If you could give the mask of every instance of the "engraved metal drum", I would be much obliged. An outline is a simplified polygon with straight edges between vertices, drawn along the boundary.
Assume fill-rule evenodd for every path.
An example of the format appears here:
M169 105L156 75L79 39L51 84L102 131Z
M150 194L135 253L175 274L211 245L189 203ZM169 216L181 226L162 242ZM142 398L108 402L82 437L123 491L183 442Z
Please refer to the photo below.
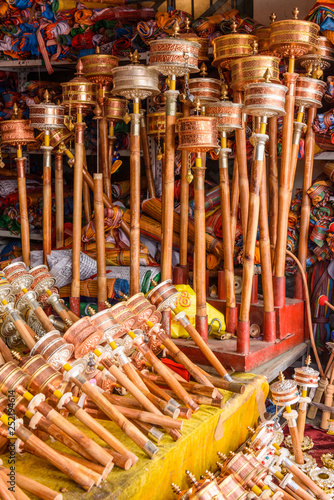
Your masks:
M113 76L113 88L111 92L112 95L118 95L126 98L127 99L144 99L150 96L160 94L159 85L159 76L158 71L154 68L141 65L129 65L120 67L114 68L112 72Z
M166 132L166 110L158 111L147 115L148 129L148 135L156 137L161 136L159 137L164 137ZM181 112L176 112L176 120L177 120L183 116ZM176 122L175 132L178 133L178 122Z
M181 39L187 40L191 42L194 42L200 45L200 47L198 57L199 62L209 61L208 53L209 47L209 42L208 38L202 38L198 36L197 36L195 32L191 32L187 33L180 33L178 37Z
M280 406L289 406L294 404L299 401L299 394L297 384L296 382L288 378L287 380L275 382L270 387L272 394L272 400L275 405Z
M295 19L289 19L287 20L276 21L270 24L270 49L274 51L282 58L285 57L295 57L297 58L311 52L316 52L317 46L317 35L320 28L318 25L312 22Z
M197 78L189 80L189 90L192 95L196 98L200 99L201 103L212 102L219 100L221 92L221 81L217 79L209 78Z
M192 116L190 117L178 119L179 133L179 145L178 149L196 153L205 152L217 148L218 142L218 136L217 119L212 117L196 116Z
M164 38L151 41L150 44L150 67L153 67L165 76L174 75L177 77L185 76L186 72L191 73L195 73L199 71L198 64L200 44L185 39L175 38Z
M52 393L60 387L63 381L63 375L54 369L50 364L46 363L42 355L36 355L28 358L21 368L26 373L30 376L30 379L27 386L28 391L35 395L42 392L45 395Z
M89 317L83 317L78 321L73 324L66 332L63 337L65 341L73 344L75 349L74 352L74 357L77 359L83 356L92 350L94 350L101 340L103 336L103 331L97 330L92 322Z
M217 118L218 124L218 130L227 132L243 128L243 110L244 106L238 103L234 103L230 101L220 101L206 105L205 110L206 116L209 116Z
M51 103L41 102L43 103L29 105L29 115L32 127L42 131L58 129L64 127L64 119L65 107Z
M132 330L138 326L137 318L136 317L131 310L127 307L125 303L120 303L110 307L110 311L115 319L119 325L119 328L117 332L117 337L120 337Z
M316 387L318 386L319 376L319 372L308 366L302 366L304 367L294 369L294 379L296 383L304 387Z
M314 79L312 78L299 76L296 83L295 105L298 106L310 107L314 107L318 108L322 106L322 98L325 92L326 88L326 83L320 80Z
M177 298L180 297L181 293L175 287L170 279L164 281L157 285L147 294L146 298L154 305L155 305L158 311L161 311L169 307L170 303L174 303Z
M96 98L97 86L95 83L91 82L82 75L82 70L83 64L79 59L77 66L77 72L75 78L65 83L61 83L62 88L63 104L65 106L68 108L71 106L75 107L79 107L84 110L88 110L96 104Z
M228 35L224 35L216 38L212 41L214 59L212 63L213 66L229 69L231 61L235 60L235 59L249 56L253 54L253 49L251 45L253 42L258 40L257 36L245 34L233 33Z
M90 317L90 320L97 329L103 331L103 336L101 342L105 341L110 342L117 334L120 326L114 318L110 309L106 309L99 312Z
M105 118L109 121L118 121L122 120L125 114L126 106L126 100L124 99L112 97L109 96L105 98L104 103Z
M285 103L285 95L288 89L284 85L269 83L255 83L245 86L244 103L244 112L253 116L265 116L269 117L286 115L284 107Z
M327 70L334 66L334 46L330 40L325 36L319 36L318 39L317 49L317 53L313 54L308 54L298 58L296 62L302 67L307 68L311 65L312 71L313 71L318 67L323 70Z
M262 27L257 29L256 29L254 33L258 38L258 53L262 55L274 55L273 51L269 48L270 42L270 27Z
M1 143L3 146L8 145L16 146L20 146L35 142L34 131L30 124L30 120L8 120L0 122Z
M0 391L6 394L10 391L15 390L21 384L25 389L29 381L29 376L11 360L0 367Z
M88 55L81 58L80 59L83 64L83 74L88 80L97 84L105 85L112 82L112 76L111 72L113 68L117 67L119 62L119 58L115 56L108 54L98 54L94 54Z
M137 315L137 321L139 326L147 322L152 314L156 310L155 306L150 303L145 297L142 292L136 294L126 301L126 305L133 313Z
M271 75L270 82L280 84L279 75L279 58L272 56L256 55L245 58L241 58L231 62L231 83L230 85L233 90L243 91L246 84L253 83L264 82L265 80L264 75L269 68Z

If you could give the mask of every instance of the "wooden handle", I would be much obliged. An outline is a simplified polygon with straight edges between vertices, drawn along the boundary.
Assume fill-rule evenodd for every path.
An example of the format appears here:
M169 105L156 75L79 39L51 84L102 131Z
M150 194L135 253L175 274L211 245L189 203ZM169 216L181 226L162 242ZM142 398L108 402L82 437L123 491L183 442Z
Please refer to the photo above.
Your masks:
M51 175L51 153L50 149L48 150L44 150L43 157L43 213L42 211L43 219L43 262L46 266L47 262L47 256L51 254L51 243L52 221L52 198Z
M212 387L208 387L201 384L199 384L192 382L180 381L180 384L188 391L194 394L196 394L206 396L211 398L215 398L219 392L216 388ZM156 384L166 384L166 383L162 377L155 377L153 376Z
M144 115L142 115L141 118L140 136L142 149L144 158L145 170L147 180L149 197L154 199L155 195L155 188L153 176L152 172L151 157L149 148L147 131L146 124L146 120Z
M313 398L313 402L318 403L320 403L324 392L328 384L328 380L326 379L320 379L319 384L316 390L315 394ZM314 406L310 405L310 407L306 416L310 419L314 419L317 413L318 409Z
M0 496L2 500L16 500L14 494L10 491L8 490L7 479L6 481L1 473L0 478Z
M28 211L27 192L26 188L25 165L25 158L15 158L17 172L18 192L19 202L20 218L21 230L22 252L22 259L27 267L30 265L30 245L29 222Z
M54 330L55 327L53 326L48 317L45 313L41 306L34 308L34 313L41 324L46 331L49 332L53 330Z
M36 496L42 500L62 500L62 494L55 491L34 480L15 471L15 481L18 486L28 492ZM4 471L8 475L11 471L7 468L0 466L0 469Z
M42 403L38 406L38 410L49 420L56 425L62 430L69 435L79 444L99 463L104 466L112 465L109 454L100 446L87 436L74 425L66 419L60 414L46 403Z
M305 474L302 470L292 463L292 464L287 467L290 472L298 478L318 497L322 500L330 500L330 497ZM299 495L299 490L298 493Z
M4 481L7 485L8 491L10 491L13 495L16 500L30 500L30 499L20 488L16 483L14 480L15 484L13 488L10 483L10 478L6 475L4 471L0 470L0 480ZM0 491L0 495L1 497L1 493Z
M111 201L112 197L111 188L111 183L109 171L108 150L108 123L106 117L102 117L98 120L99 128L99 143L100 167L103 174L103 190L107 197Z
M304 464L304 460L299 437L297 425L293 427L289 427L289 429L292 441L292 445L296 463L299 464Z
M107 158L105 158L105 171L103 168L103 174L94 174L94 211L95 229L97 272L97 286L98 310L103 310L105 307L104 303L107 301L107 282L106 271L105 248L104 212L103 197L103 176L107 175L108 169ZM108 182L104 184L105 190L108 184L108 190L109 192L110 178L108 174ZM110 187L110 197L111 195L111 185Z
M304 436L305 426L306 420L306 416L307 410L301 409L300 408L298 412L297 429L298 429L299 439L300 443L302 443Z
M61 152L56 152L55 157L55 194L56 216L56 249L63 247L64 243L64 199L63 176L63 156Z
M106 472L106 469L104 467L88 460L63 452L58 452L62 455L81 465L82 465L88 469L90 469L102 477L104 481L107 477L109 472L110 472L108 468Z
M15 321L13 321L15 327L21 337L28 348L30 350L33 348L36 342L35 341L31 335L28 329L26 328L27 326L22 320L18 319Z
M130 295L134 295L140 292L139 283L140 255L140 167L140 138L139 123L133 120L140 120L138 113L133 113L132 117L130 141L130 212L131 216L130 221Z
M193 326L189 323L185 328L188 333L192 339L199 348L203 354L210 363L223 378L227 373L226 369L223 366L218 359L205 342Z
M94 486L94 481L86 476L86 475L74 467L71 461L62 456L34 435L27 429L22 426L15 430L15 434L25 443L41 456L47 460L82 487L84 490L88 491Z
M324 405L328 406L332 406L334 387L334 386L330 384L328 384L326 388ZM328 428L328 420L330 417L330 412L324 410L322 414L321 424L320 425L321 429L327 430Z
M114 465L125 470L129 470L129 469L133 464L132 459L127 456L119 453L113 450L112 450L107 449L108 453L113 457L113 461Z

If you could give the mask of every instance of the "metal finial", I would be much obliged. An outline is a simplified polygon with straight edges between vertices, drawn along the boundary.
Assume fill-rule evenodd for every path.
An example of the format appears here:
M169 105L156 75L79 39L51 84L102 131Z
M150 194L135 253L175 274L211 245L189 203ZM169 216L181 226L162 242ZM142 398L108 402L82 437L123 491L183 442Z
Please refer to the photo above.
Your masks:
M266 83L270 83L270 81L272 77L272 73L270 69L268 68L267 68L263 76Z
M200 68L200 75L203 77L207 76L208 75L207 68L207 67L204 62L203 62Z
M218 457L222 460L224 461L228 458L227 457L224 453L218 452L217 453Z
M232 458L233 457L237 454L236 453L232 451L230 451L228 456Z
M222 462L217 461L216 463L217 467L221 469L222 471L224 468L224 464L220 463Z
M300 12L298 7L295 7L292 12L293 18L297 20L298 18L299 12Z
M11 353L14 359L18 360L16 361L21 361L22 359L22 358L19 352L15 351L16 350L11 350Z
M201 108L201 101L199 97L196 97L195 101L194 102L194 107L196 112L200 112Z
M176 494L180 494L181 492L181 490L179 486L174 483L171 484L172 491Z
M253 55L257 55L258 51L258 42L255 40L253 40L250 45L251 45L253 51Z
M221 100L227 100L228 98L228 85L224 82L221 87Z
M76 73L74 73L78 76L82 76L83 74L83 67L84 69L83 63L81 59L79 59L77 64L76 67Z
M98 44L95 49L95 54L100 54L101 52L100 47Z
M233 20L231 24L232 32L232 33L236 33L237 28L238 24L239 23L237 23L235 18L233 18Z
M196 484L197 482L196 477L188 470L185 471L185 472L187 476L188 481L191 483Z
M106 308L110 309L111 307L110 303L108 301L104 301L104 303L106 307Z
M102 114L102 111L100 106L98 105L100 104L96 104L96 105L93 111L96 119L100 118Z
M66 326L70 327L74 324L73 323L70 319L66 318L65 317L64 321L66 325Z
M254 434L255 433L255 429L253 427L249 426L248 425L247 430L250 432L248 433Z
M37 335L36 336L35 334L34 339L37 343L40 339L41 338Z
M274 12L270 15L270 19L271 23L275 22L275 21L277 17L276 13Z
M18 115L18 111L19 109L17 104L16 101L13 105L13 114L12 118L15 119L17 119Z
M307 77L311 77L312 76L312 72L313 66L311 61L307 66L306 69L306 75Z
M151 279L151 283L153 286L154 287L155 287L159 284L153 279Z
M140 62L138 50L136 49L134 52L129 54L129 57L132 64L139 64Z
M96 315L95 314L95 313L94 309L90 306L89 305L87 309L90 316Z
M87 362L88 367L92 370L96 369L95 368L96 362L95 364L94 356L92 352L90 352L89 355L88 364Z
M51 102L50 101L50 95L48 90L46 89L44 93L44 101L47 103Z
M173 36L176 37L179 35L180 27L178 21L176 20L173 25L172 32L173 32Z
M313 72L312 77L316 79L321 79L323 75L323 71L320 67L319 65L316 70Z
M211 471L205 470L205 473L207 477L208 477L212 480L216 479L215 478L215 476Z
M191 22L189 18L187 17L185 21L186 33L189 33L190 27Z
M285 378L284 374L282 373L284 372L279 372L279 376L278 377L280 382L284 382Z
M311 362L311 357L310 355L306 358L305 363L305 365L308 366L310 366Z
M245 453L252 454L252 450L249 446L245 446L242 451Z

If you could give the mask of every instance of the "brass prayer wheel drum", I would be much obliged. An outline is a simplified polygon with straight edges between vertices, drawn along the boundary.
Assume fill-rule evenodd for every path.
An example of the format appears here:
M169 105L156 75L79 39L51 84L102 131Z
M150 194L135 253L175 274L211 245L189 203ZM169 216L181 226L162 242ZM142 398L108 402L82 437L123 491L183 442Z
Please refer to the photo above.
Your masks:
M200 46L198 57L199 62L209 61L208 52L209 46L209 42L207 38L202 38L198 36L195 32L191 31L189 31L189 27L187 25L187 32L185 33L179 33L178 38L192 42L198 43Z
M334 46L329 39L325 36L319 36L317 46L317 54L308 54L301 57L297 59L297 62L300 66L308 69L311 65L312 72L318 67L323 70L327 70L331 67L333 67L334 61Z
M138 325L140 325L148 320L156 308L145 298L144 294L140 292L134 295L129 299L127 300L126 304L129 309L137 316L137 321Z
M242 481L242 484L246 486L251 480L255 482L262 479L267 475L267 470L263 467L257 462L256 466L247 459L243 453L239 452L227 462L226 466L226 470L232 474L238 474ZM256 481L255 480L256 475Z
M296 106L313 107L318 108L322 106L322 98L326 89L326 83L320 80L315 79L306 77L299 76L296 83L296 87L295 102Z
M119 95L128 99L144 99L150 96L160 94L159 85L159 77L158 72L154 68L141 65L129 65L127 66L117 67L112 70L113 78L113 88L111 92L112 95Z
M285 57L295 57L297 58L311 52L315 52L317 48L317 35L320 28L318 25L312 22L299 20L295 18L295 19L282 20L271 23L270 28L270 49L274 51L282 58ZM298 14L298 8L293 11L293 12L296 17Z
M30 357L22 366L22 370L30 376L30 378L27 387L28 391L35 395L38 393L42 393L46 395L51 392L52 393L59 388L63 381L63 375L54 369L50 364L46 363L44 358L40 355Z
M77 70L76 77L69 81L65 83L61 83L62 88L63 104L67 109L71 106L80 108L83 110L88 110L96 104L96 97L97 85L84 77L82 71L83 67L83 63L79 59L77 66Z
M109 121L118 121L122 120L125 114L126 106L126 100L121 98L109 97L109 96L105 98L104 103L105 118Z
M205 152L217 148L218 142L218 138L217 119L212 117L202 116L192 116L190 117L178 119L179 133L179 145L178 149L198 153Z
M150 291L146 297L157 309L159 311L161 311L169 308L171 304L174 304L177 298L181 297L181 293L176 289L171 280L166 280L155 286L151 291Z
M240 58L251 56L253 53L252 43L258 40L257 36L245 34L233 33L232 34L226 35L216 38L212 41L214 58L212 64L215 67L219 67L229 69L231 61Z
M101 340L103 336L103 330L97 330L92 322L89 317L83 317L78 321L73 324L66 332L63 338L67 342L74 344L74 357L77 359L82 357L92 350L94 350Z
M245 500L248 495L248 492L244 490L244 489L241 485L233 475L228 475L223 481L219 482L220 489L226 499L231 500Z
M15 146L22 146L31 143L35 142L34 131L30 124L30 120L13 119L15 120L8 120L0 122L1 144L4 146L8 145Z
M147 115L148 127L148 135L156 137L161 136L159 137L164 137L166 132L166 110L158 111ZM176 119L182 118L182 113L178 112L176 114ZM176 133L178 133L178 127L176 121Z
M31 286L32 289L39 295L45 292L45 290L50 289L56 284L56 280L50 273L47 266L41 265L33 268L28 272L33 276L34 280Z
M109 342L116 338L120 326L114 318L110 309L106 309L97 313L90 317L90 320L93 324L97 330L103 331L103 336L101 342L105 341Z
M55 149L59 147L61 143L67 144L74 136L74 131L70 131L65 127L56 130L52 130L50 134L50 146ZM36 141L39 141L39 143L44 143L44 132L42 132L36 137Z
M262 55L274 55L273 51L270 48L270 27L262 27L255 30L255 35L258 39L258 53Z
M295 373L294 374L294 379L297 384L306 387L316 387L318 386L319 376L319 372L308 366L302 366L304 367L294 369Z
M268 69L271 74L270 81L278 84L280 83L279 76L279 58L273 56L255 55L245 58L241 58L231 62L231 87L233 90L242 91L248 83L253 83L264 82L265 79L264 75Z
M61 367L71 358L74 351L74 346L68 343L62 338L57 330L53 330L42 337L34 346L31 350L30 355L33 356L36 354L41 354L45 360L49 363L56 369Z
M12 293L17 294L21 292L23 288L29 289L33 281L33 277L26 271L25 264L21 263L20 267L16 266L20 263L14 263L16 264L11 264L4 269L6 277L11 285Z
M234 103L230 101L218 101L211 104L206 105L205 110L206 116L215 117L218 123L218 130L227 132L243 128L243 105L238 103Z
M33 104L29 106L29 115L32 127L42 131L57 129L64 127L64 118L65 108L62 106L54 104L50 102L43 102L39 104Z
M117 67L119 62L119 58L115 56L108 54L104 54L96 53L85 56L80 59L83 65L83 74L88 80L97 84L106 85L107 83L111 83L113 78L111 72L113 68Z
M299 394L297 384L296 382L290 379L279 381L274 383L269 387L272 393L272 397L273 403L277 406L289 406L294 404L299 401Z
M285 116L285 111L284 107L285 103L285 95L288 89L284 85L269 83L253 83L245 86L244 101L244 112L253 116L265 116L270 117L277 116Z
M199 71L198 64L200 44L185 39L173 38L165 38L151 41L150 44L150 66L154 68L164 75L175 75L177 78L183 76L187 73L195 73Z
M7 395L9 391L14 391L20 385L26 388L30 378L28 374L27 374L13 362L9 361L0 368L0 391Z
M221 91L221 84L220 80L212 78L196 78L189 80L189 90L192 95L196 98L198 97L200 99L201 103L212 102L219 100Z
M119 325L119 328L117 334L117 338L122 336L129 331L138 327L138 322L136 317L131 310L127 307L124 302L112 306L109 310Z
M3 272L7 278L11 275L16 272L21 271L27 272L27 269L24 263L22 262L16 262L6 266L3 270Z

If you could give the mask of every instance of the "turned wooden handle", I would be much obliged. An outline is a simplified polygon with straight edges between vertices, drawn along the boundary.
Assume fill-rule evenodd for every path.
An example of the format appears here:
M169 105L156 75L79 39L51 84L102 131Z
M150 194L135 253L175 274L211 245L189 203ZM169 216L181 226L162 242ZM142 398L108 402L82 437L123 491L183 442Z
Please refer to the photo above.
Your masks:
M66 458L62 456L34 435L27 429L21 426L15 430L16 436L20 438L26 445L51 463L82 487L84 490L88 491L94 486L94 481L86 476L86 475L73 466L73 463Z
M322 500L330 500L330 496L326 494L323 490L312 481L310 477L309 477L300 469L294 464L293 463L287 467L290 472L297 477L318 497Z
M0 478L0 496L2 500L16 500L16 499L13 493L9 490L8 489L7 480L9 479L5 479L1 473Z
M88 460L69 454L65 452L58 452L63 456L64 456L77 463L98 474L104 480L106 479L110 471L109 469L106 469L102 466Z
M41 306L34 308L34 313L41 324L46 331L49 332L53 330L54 330L55 327L53 326L48 317L45 313Z
M14 486L12 490L8 489L12 487L10 483L10 479L5 473L3 470L0 470L0 479L5 482L8 486L7 485L8 490L12 493L15 499L16 500L30 500L30 498L20 489L15 480L15 484ZM0 491L0 495L2 499L1 493Z
M49 420L56 425L62 430L66 433L79 444L99 463L104 466L112 465L109 454L100 446L96 443L60 414L56 410L52 409L47 403L42 403L38 406L38 410Z
M112 450L107 449L108 453L112 456L114 465L125 470L129 470L133 463L130 457L127 456L119 453L113 450Z
M299 437L300 443L302 443L304 436L305 427L306 419L306 415L307 411L303 409L299 409L298 414L297 426Z
M189 323L185 328L188 333L192 339L199 348L206 358L219 374L223 377L227 374L226 370L212 351L202 338L194 327Z
M27 327L29 325L27 325L20 320L19 319L13 322L16 329L21 337L28 348L30 350L33 348L36 342L35 341L31 335Z
M34 480L15 471L15 479L16 483L19 487L43 500L62 500L62 494L55 491ZM4 471L8 475L10 471L9 469L4 467L0 466L0 469Z
M116 449L126 450L127 453L131 453L123 444L97 421L93 418L83 409L78 406L74 401L70 401L70 402L66 404L66 408L74 415L85 425L104 441L106 443L113 448Z
M315 394L313 398L313 402L318 403L320 403L323 396L323 394L328 384L328 380L326 379L320 379L319 384L316 390ZM317 413L318 409L314 406L310 405L307 415L308 419L314 419Z
M327 388L326 386L325 399L324 404L327 406L332 406L333 397L334 389L334 385L330 384L328 384ZM321 424L320 425L321 429L326 430L328 429L328 420L330 417L330 412L324 410L322 414Z
M296 463L299 464L304 464L304 460L303 455L301 448L301 445L299 437L297 425L293 427L289 427L289 429L292 441L292 445Z
M104 395L103 395L94 387L87 381L81 385L82 391L111 419L138 445L142 449L143 449L148 440L142 433L111 404Z

